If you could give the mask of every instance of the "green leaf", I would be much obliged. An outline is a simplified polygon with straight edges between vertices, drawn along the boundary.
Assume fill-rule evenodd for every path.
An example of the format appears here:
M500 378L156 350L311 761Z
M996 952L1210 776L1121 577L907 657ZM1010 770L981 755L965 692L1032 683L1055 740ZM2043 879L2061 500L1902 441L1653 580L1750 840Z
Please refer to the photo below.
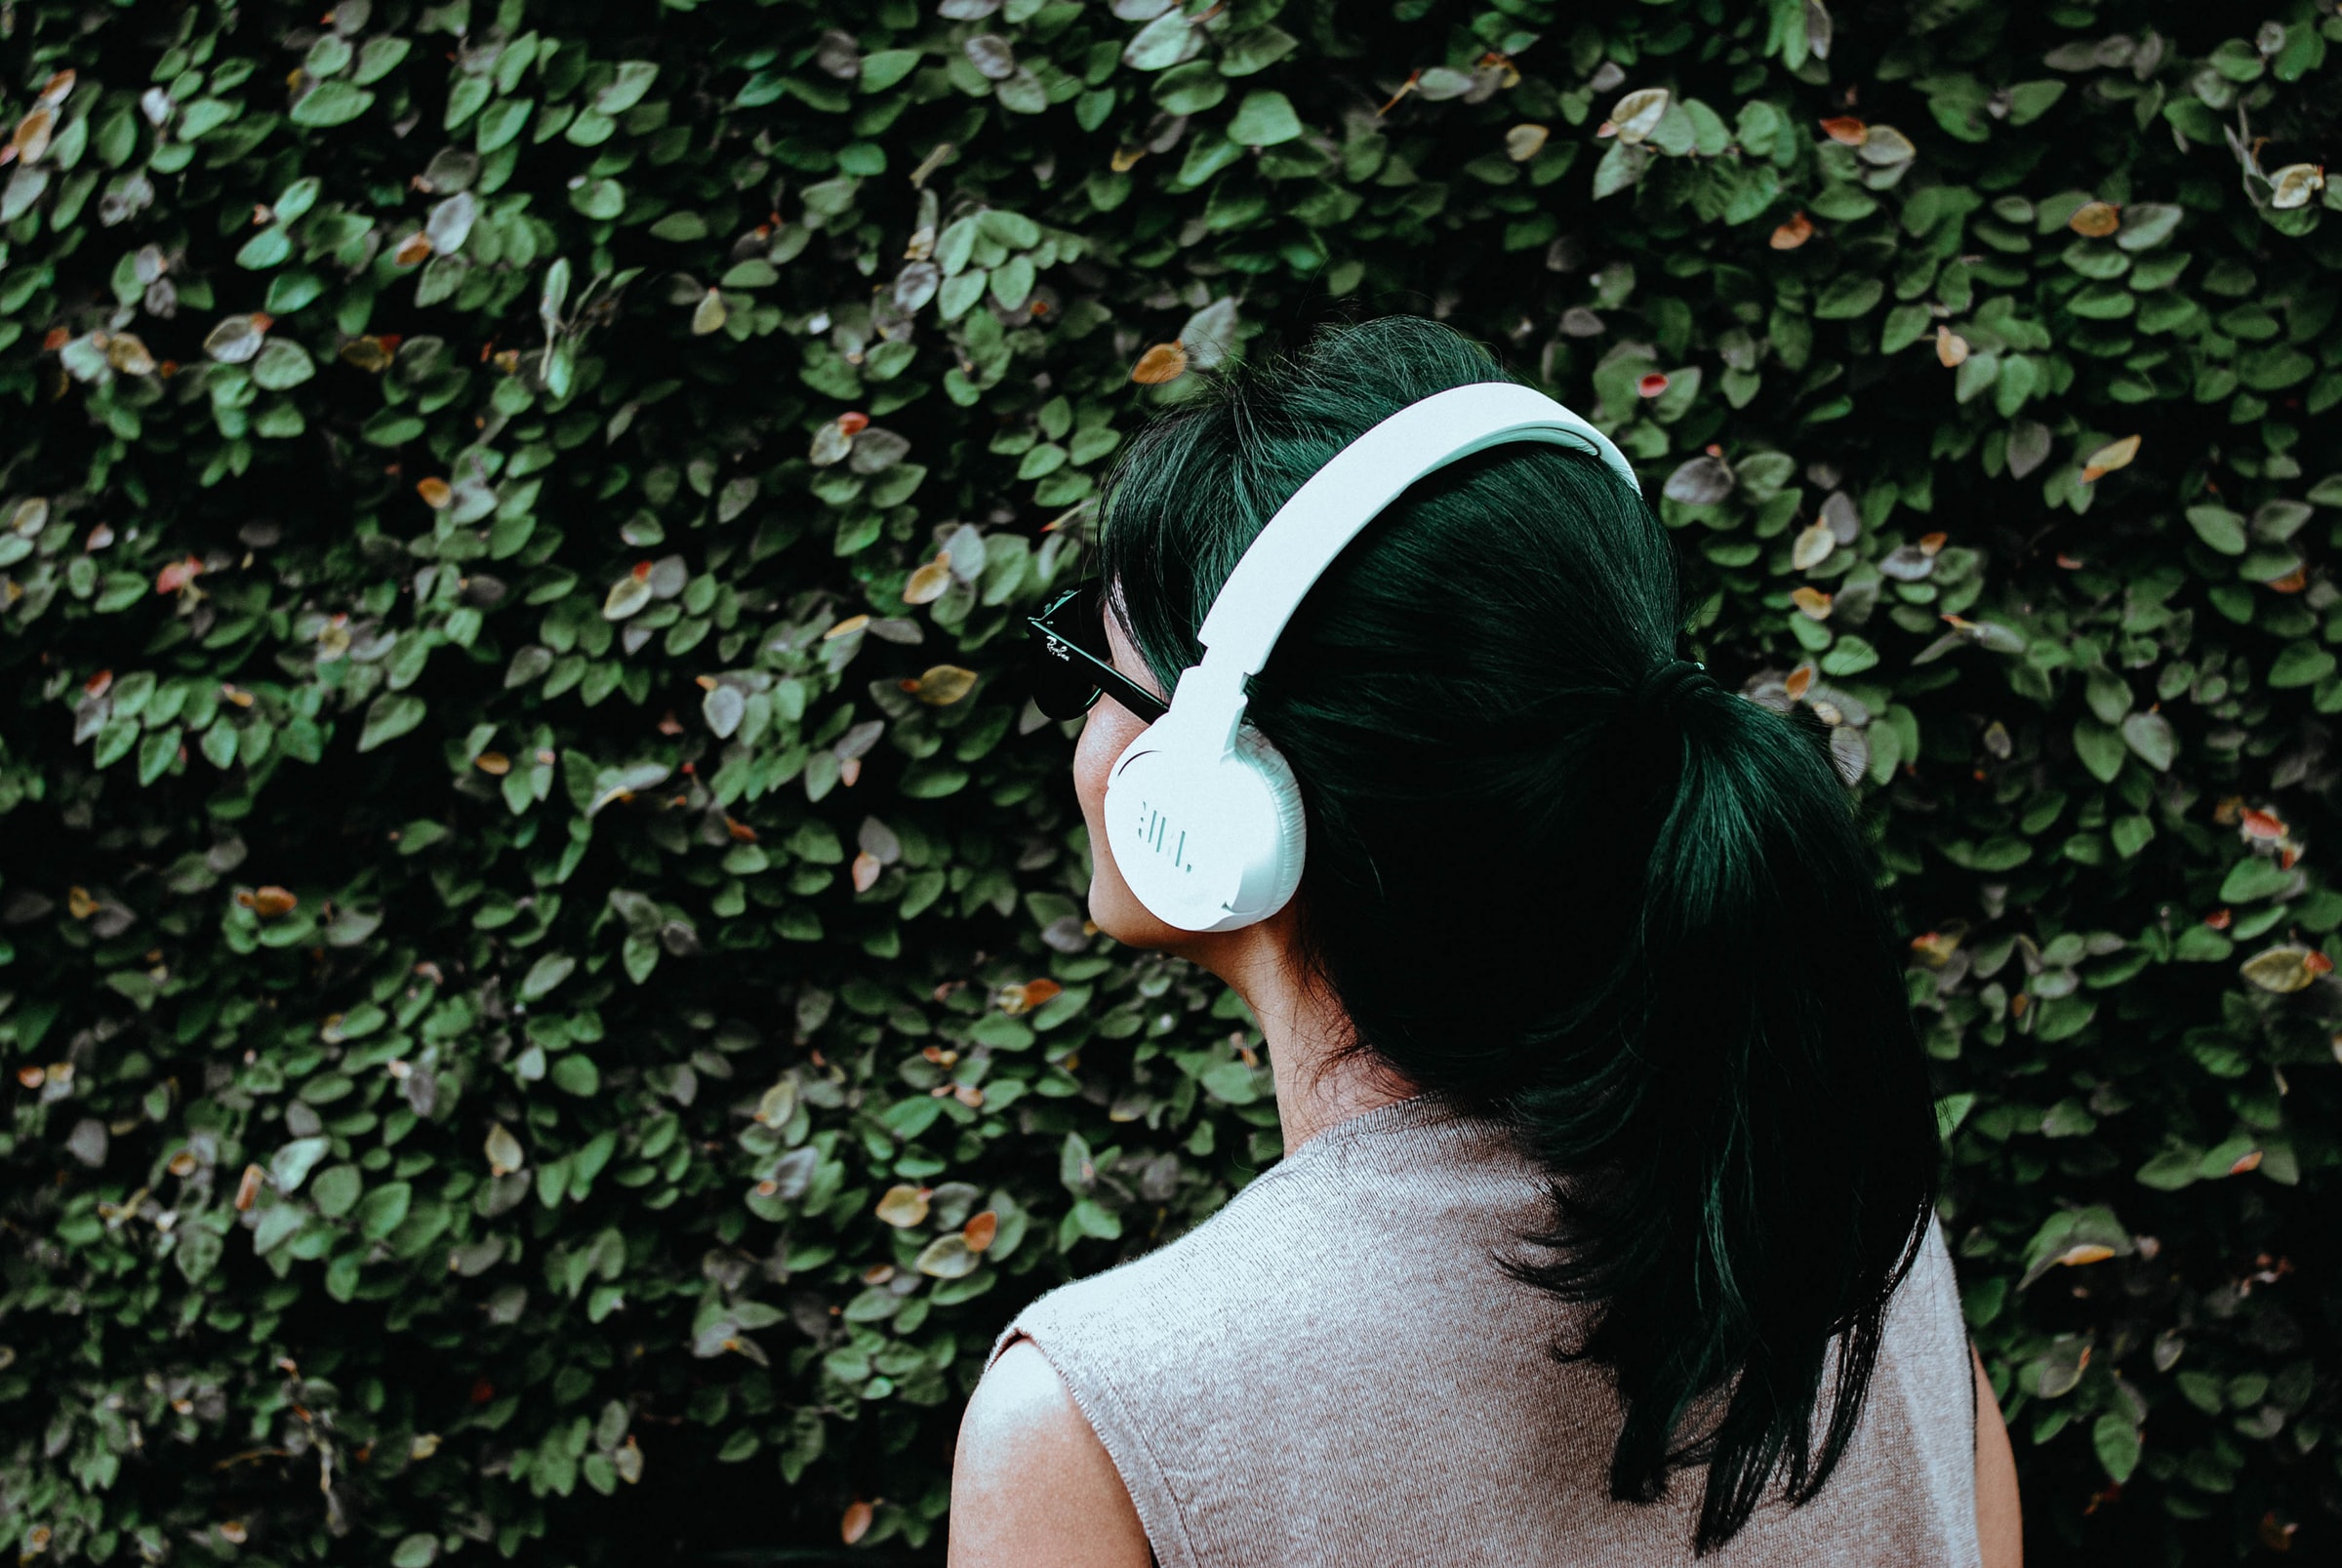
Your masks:
M2089 773L2101 783L2111 784L2121 770L2127 749L2124 737L2112 726L2094 719L2077 721L2073 734L2076 753Z
M1813 315L1820 319L1847 319L1860 316L1875 308L1884 295L1885 283L1878 277L1852 274L1842 274L1824 286L1813 307Z
M520 987L519 996L523 1002L537 1002L561 984L576 968L576 960L565 954L554 952L542 955L531 967Z
M601 1086L598 1068L590 1058L575 1052L556 1057L547 1075L554 1085L569 1094L582 1097L596 1094Z
M316 375L314 363L305 349L299 343L283 337L270 337L252 364L251 373L255 383L268 390L285 390L308 381Z
M2168 720L2157 711L2139 711L2128 714L2121 720L2120 733L2130 750L2158 772L2169 771L2177 750L2176 736Z
M361 1234L371 1240L384 1239L403 1223L410 1211L413 1192L409 1182L394 1181L376 1187L368 1192L357 1207L356 1218Z
M347 1214L355 1207L363 1190L362 1175L356 1166L343 1164L332 1167L318 1175L310 1186L311 1196L320 1213L330 1218L339 1218Z
M2336 658L2332 653L2315 643L2298 641L2288 645L2280 652L2273 663L2268 679L2269 686L2278 689L2290 689L2315 685L2333 673L2336 667Z
M1303 128L1289 101L1282 93L1265 90L1248 93L1240 103L1229 129L1230 139L1238 144L1252 146L1275 145L1301 138Z
M376 101L373 93L350 82L328 80L316 85L295 101L288 116L293 124L314 128L331 128L346 124L364 114Z
M2201 503L2186 508L2187 520L2203 543L2223 554L2240 556L2245 553L2247 546L2243 518L2239 514L2216 504Z
M357 747L361 753L370 751L414 730L425 716L426 706L424 699L408 694L392 693L378 697L369 706L364 727Z

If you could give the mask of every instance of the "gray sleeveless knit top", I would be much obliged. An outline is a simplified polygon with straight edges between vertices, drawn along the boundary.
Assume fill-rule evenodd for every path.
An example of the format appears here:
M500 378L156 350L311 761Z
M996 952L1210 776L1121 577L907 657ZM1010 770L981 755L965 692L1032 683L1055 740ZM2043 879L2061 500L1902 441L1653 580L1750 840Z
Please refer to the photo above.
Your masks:
M1548 1220L1541 1177L1495 1125L1415 1098L1351 1117L1312 1138L1192 1231L1151 1254L1049 1292L1019 1314L992 1349L1029 1336L1060 1374L1116 1466L1162 1568L1290 1568L1294 1565L1586 1565L1591 1568L1689 1564L1704 1470L1678 1471L1665 1500L1645 1506L1612 1502L1606 1482L1620 1407L1601 1373L1547 1353L1574 1308L1500 1272L1491 1256L1520 1254L1517 1237ZM1710 1564L1979 1568L1974 1510L1973 1386L1964 1326L1941 1227L1931 1222L1923 1254L1890 1305L1880 1359L1855 1438L1821 1494L1799 1508L1771 1497Z

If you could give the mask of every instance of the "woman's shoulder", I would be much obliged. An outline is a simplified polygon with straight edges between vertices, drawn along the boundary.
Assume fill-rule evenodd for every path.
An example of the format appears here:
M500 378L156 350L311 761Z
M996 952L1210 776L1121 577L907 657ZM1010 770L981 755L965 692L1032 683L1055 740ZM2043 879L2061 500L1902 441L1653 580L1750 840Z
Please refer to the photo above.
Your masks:
M1044 1343L1098 1336L1126 1359L1154 1336L1180 1356L1278 1334L1298 1314L1324 1321L1402 1303L1433 1278L1452 1286L1476 1267L1492 1287L1506 1282L1488 1254L1513 1244L1543 1213L1545 1190L1492 1124L1458 1117L1433 1106L1402 1101L1335 1125L1243 1188L1224 1207L1179 1237L1105 1271L1059 1286L1026 1307L1015 1325Z

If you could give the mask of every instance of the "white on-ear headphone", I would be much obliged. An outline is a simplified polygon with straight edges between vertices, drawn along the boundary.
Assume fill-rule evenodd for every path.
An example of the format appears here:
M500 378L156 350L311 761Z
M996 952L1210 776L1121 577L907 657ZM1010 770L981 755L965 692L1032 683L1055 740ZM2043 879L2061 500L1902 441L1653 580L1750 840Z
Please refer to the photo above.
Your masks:
M1125 882L1151 913L1180 930L1228 931L1268 919L1287 903L1299 885L1306 848L1304 817L1295 776L1273 744L1245 721L1245 679L1258 672L1308 591L1356 535L1416 479L1504 441L1541 441L1596 455L1639 493L1639 479L1611 439L1560 403L1518 382L1491 382L1457 386L1406 405L1353 440L1303 484L1261 531L1225 583L1197 635L1206 657L1179 676L1167 712L1126 746L1110 773L1104 805L1110 850Z

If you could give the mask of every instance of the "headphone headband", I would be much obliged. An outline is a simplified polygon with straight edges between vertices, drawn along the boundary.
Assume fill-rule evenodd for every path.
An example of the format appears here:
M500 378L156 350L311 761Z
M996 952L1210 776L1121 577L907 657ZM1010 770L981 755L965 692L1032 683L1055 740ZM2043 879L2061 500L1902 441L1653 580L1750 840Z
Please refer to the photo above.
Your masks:
M1456 386L1408 404L1354 438L1297 489L1257 536L1224 584L1197 634L1219 686L1258 672L1303 599L1349 543L1416 480L1450 463L1503 442L1528 440L1573 447L1598 457L1639 494L1640 482L1625 455L1604 433L1548 395L1514 382L1488 382Z
M1179 677L1166 712L1127 745L1110 773L1104 807L1112 859L1140 903L1159 918L1187 931L1228 931L1267 918L1287 904L1299 886L1308 829L1298 782L1286 761L1260 732L1243 726L1245 677L1258 671L1305 596L1350 542L1418 477L1503 441L1531 440L1570 446L1597 455L1639 495L1639 483L1625 457L1601 432L1553 399L1514 382L1490 382L1455 387L1410 403L1353 439L1296 490L1250 545L1221 589L1198 634L1207 653Z

